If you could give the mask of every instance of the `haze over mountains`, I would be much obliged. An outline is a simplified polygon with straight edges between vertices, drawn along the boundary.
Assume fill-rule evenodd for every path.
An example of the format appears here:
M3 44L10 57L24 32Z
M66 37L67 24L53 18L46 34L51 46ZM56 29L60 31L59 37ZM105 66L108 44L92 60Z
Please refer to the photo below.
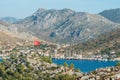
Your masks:
M105 33L110 32L119 28L120 28L119 20L119 16L120 15L116 15L116 14L118 10L118 14L119 13L119 9L116 9L112 11L110 10L110 16L105 17L107 16L104 15L109 15L109 9L108 12L104 11L99 14L92 14L85 12L76 12L72 10L68 9L64 9L60 10L53 9L49 10L39 8L33 15L26 17L26 18L19 21L15 22L15 24L9 24L9 28L7 28L7 30L8 30L15 35L16 35L15 32L20 35L21 34L22 34L20 37L26 39L28 38L29 39L33 36L41 39L44 40L52 42L67 43L76 43L83 42L96 37ZM114 18L108 18L112 15L117 17L113 20L110 20ZM5 24L3 28L3 25L2 28L6 30L6 25ZM24 37L27 34L26 38ZM12 30L14 31L11 31ZM17 36L19 37L18 35Z

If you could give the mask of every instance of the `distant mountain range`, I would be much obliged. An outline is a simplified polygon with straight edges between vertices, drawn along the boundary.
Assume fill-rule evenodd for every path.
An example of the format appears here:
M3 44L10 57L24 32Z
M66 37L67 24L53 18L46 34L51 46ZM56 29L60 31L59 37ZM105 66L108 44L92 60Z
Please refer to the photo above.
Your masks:
M9 24L7 23L5 26L4 24L5 28L3 27L1 27L5 30L6 30L6 25L9 25L9 29L7 26L7 30L9 31L18 37L20 37L26 39L28 38L29 39L32 37L30 36L36 37L43 40L52 42L67 43L76 43L88 41L88 40L97 38L99 35L107 33L120 28L120 24L115 22L115 19L114 22L107 17L102 14L106 12L104 11L99 14L92 14L85 12L76 12L72 10L68 9L62 9L60 10L52 9L48 10L39 8L34 14L30 16L20 20L21 21L15 20L17 21L13 22L15 24ZM116 12L112 11L115 13L111 14L114 16ZM105 14L108 15L109 15L109 12ZM9 19L7 22L10 22ZM119 13L119 9L115 9L118 10ZM21 36L18 36L19 35Z
M2 17L1 19L0 17L0 21L2 21L10 23L16 23L16 22L21 20L22 19L18 19L13 17Z
M120 8L116 8L118 9L114 9L106 10L100 13L99 14L112 21L118 23L120 23Z

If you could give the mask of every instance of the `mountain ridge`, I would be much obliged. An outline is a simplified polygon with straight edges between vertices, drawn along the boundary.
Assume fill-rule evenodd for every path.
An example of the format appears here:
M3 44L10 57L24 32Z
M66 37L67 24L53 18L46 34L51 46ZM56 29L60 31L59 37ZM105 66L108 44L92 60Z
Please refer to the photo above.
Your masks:
M45 41L56 43L62 43L60 44L66 43L70 44L72 43L76 43L88 41L88 40L93 39L102 34L104 34L113 30L119 29L120 24L110 21L106 18L100 15L96 14L91 14L87 12L76 12L72 10L68 9L63 9L59 10L53 9L48 10L39 8L39 9L30 16L27 17L13 24L11 23L5 23L4 21L0 21L0 26L1 30L5 32L5 31L10 33L14 36L19 37L23 39L30 40L35 40L31 38L33 37L37 39L41 39Z
M26 32L30 32L31 34L40 38L44 40L55 42L65 43L70 42L84 41L89 40L89 38L94 38L102 33L108 32L116 28L119 28L119 24L115 23L111 21L110 21L102 16L97 14L92 14L84 12L76 12L72 10L68 9L64 9L60 10L53 9L47 10L43 9L39 9L31 16L27 17L21 21L16 24L21 25L25 27L22 27Z
M18 19L14 17L2 17L1 16L0 21L7 22L13 24L21 20L22 19Z

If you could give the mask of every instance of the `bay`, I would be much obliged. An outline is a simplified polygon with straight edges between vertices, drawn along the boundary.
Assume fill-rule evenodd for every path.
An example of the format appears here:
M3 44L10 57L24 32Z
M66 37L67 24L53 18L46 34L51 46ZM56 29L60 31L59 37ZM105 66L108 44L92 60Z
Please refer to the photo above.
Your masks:
M100 68L104 68L108 67L115 66L118 61L105 61L91 60L75 60L61 59L52 59L53 63L60 65L63 65L65 61L69 66L72 62L77 70L79 68L81 72L87 73L91 71L93 71ZM2 62L2 60L0 57L0 62Z
M116 65L117 61L105 61L91 60L74 60L60 59L52 59L53 63L60 65L63 65L64 63L65 62L70 65L72 62L77 70L78 67L82 73L83 72L86 73L100 68L104 68L114 66Z

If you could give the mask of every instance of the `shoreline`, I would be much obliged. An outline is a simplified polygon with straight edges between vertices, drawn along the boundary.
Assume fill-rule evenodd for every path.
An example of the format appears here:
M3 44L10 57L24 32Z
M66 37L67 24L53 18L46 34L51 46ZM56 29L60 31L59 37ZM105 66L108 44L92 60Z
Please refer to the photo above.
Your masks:
M54 59L58 59L59 61L59 59L63 60L61 59L66 60L84 60L97 61L120 61L120 60L115 59L111 60L105 59L96 59L84 58L80 59L72 58L51 58Z
M114 60L116 61L120 61L120 57L116 58Z

